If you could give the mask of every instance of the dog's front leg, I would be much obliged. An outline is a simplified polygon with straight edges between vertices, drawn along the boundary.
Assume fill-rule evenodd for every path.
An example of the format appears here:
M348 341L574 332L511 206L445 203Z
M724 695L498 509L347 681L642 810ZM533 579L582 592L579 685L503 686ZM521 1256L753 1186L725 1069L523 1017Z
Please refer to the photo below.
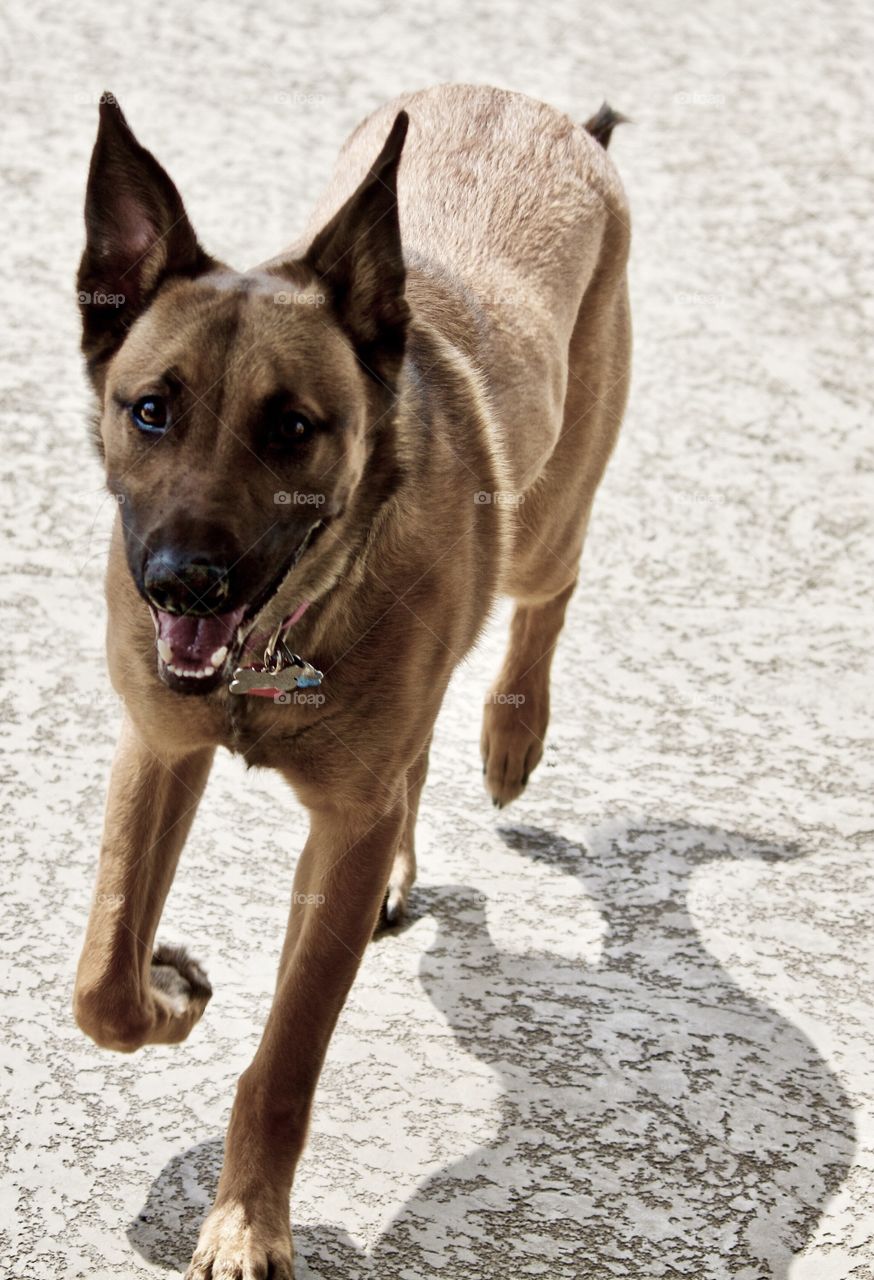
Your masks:
M256 1056L239 1081L226 1142L225 1158L214 1207L205 1222L186 1280L209 1280L213 1277L271 1276L271 1280L291 1280L293 1270L288 1201L295 1167L303 1147L312 1099L331 1034L377 920L395 850L403 828L406 804L402 777L379 813L358 807L315 810L311 816L311 829L295 875L292 905L272 1008Z
M204 974L180 947L153 949L156 930L182 848L210 770L214 749L204 748L180 758L160 759L145 743L128 718L123 725L110 782L97 882L75 985L74 1010L79 1026L102 1047L128 1052L148 1043L177 1043L185 1038L201 1015L212 992Z

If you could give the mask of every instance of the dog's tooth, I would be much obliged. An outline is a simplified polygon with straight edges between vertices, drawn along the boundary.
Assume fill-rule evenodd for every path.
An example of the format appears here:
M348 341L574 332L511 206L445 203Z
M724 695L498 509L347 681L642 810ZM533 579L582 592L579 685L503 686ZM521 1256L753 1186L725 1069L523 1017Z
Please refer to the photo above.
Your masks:
M170 645L166 640L159 638L157 641L157 650L159 655L164 662L169 665L172 658L172 649Z
M212 653L210 660L210 665L214 668L218 668L223 664L228 652L227 646L221 646Z
M170 672L178 677L192 679L202 679L211 676L215 674L215 668L209 665L199 670L185 669L181 668L170 663L167 663L167 667Z

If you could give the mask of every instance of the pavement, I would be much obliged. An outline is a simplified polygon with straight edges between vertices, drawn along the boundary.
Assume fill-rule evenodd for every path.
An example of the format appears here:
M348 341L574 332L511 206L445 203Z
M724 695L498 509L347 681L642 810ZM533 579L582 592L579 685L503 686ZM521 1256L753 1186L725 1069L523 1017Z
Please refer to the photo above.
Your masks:
M187 1045L113 1057L85 1041L69 1014L72 978L88 906L119 709L104 673L102 571L112 512L88 444L73 281L81 240L81 204L100 91L116 93L138 134L172 172L205 245L240 267L263 259L295 235L345 133L377 103L403 90L446 80L488 82L542 97L582 120L605 98L633 119L610 145L629 194L635 229L631 282L636 338L634 381L623 437L596 505L581 581L555 663L553 718L544 762L521 801L496 815L482 788L477 745L483 697L498 664L508 621L503 605L452 684L438 727L420 824L421 876L406 929L371 946L331 1046L293 1199L298 1280L688 1277L698 1280L870 1280L874 1275L874 1046L872 1042L872 553L871 312L871 9L858 0L835 4L642 3L354 4L62 5L14 2L3 43L2 468L3 754L0 1276L16 1280L170 1276L183 1270L216 1182L234 1081L251 1056L267 1009L304 817L287 788L225 755L214 771L171 896L160 937L189 944L214 981L214 1001Z

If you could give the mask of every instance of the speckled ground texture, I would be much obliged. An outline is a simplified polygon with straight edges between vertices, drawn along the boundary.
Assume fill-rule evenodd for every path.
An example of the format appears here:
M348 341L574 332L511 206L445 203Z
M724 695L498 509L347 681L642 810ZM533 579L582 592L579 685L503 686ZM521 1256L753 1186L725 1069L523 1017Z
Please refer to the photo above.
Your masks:
M871 316L871 9L860 0L802 5L701 3L347 5L78 5L77 16L37 0L7 8L3 46L2 471L3 744L1 1277L17 1280L169 1276L183 1270L216 1181L234 1081L251 1056L266 1012L304 817L287 788L225 756L213 772L160 934L187 943L208 968L217 994L189 1044L121 1057L98 1051L74 1027L70 989L89 899L118 710L104 674L102 572L111 513L89 445L73 289L84 182L101 88L114 90L143 140L174 174L205 244L243 267L291 239L343 136L372 106L404 89L447 80L490 82L543 97L582 119L606 96L635 120L612 143L634 210L635 379L623 437L597 504L582 579L556 661L553 719L545 761L520 803L496 816L482 789L477 747L482 698L498 663L507 621L504 607L454 682L439 724L420 825L421 875L408 928L371 946L330 1050L293 1202L300 1280L661 1277L868 1280L874 1276L874 1046L872 1042L871 702L872 368L863 338Z

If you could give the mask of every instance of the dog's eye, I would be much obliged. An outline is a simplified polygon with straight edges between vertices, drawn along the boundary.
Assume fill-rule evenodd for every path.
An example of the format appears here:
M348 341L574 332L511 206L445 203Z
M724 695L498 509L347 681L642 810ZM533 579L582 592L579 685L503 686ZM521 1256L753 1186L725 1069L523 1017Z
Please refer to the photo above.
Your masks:
M130 411L133 422L140 430L150 433L163 433L169 425L169 408L166 401L162 397L156 396L149 396L140 399L133 404Z
M274 448L290 448L304 443L310 439L315 431L314 424L304 415L297 411L288 411L280 414L270 424L268 430L268 444Z

